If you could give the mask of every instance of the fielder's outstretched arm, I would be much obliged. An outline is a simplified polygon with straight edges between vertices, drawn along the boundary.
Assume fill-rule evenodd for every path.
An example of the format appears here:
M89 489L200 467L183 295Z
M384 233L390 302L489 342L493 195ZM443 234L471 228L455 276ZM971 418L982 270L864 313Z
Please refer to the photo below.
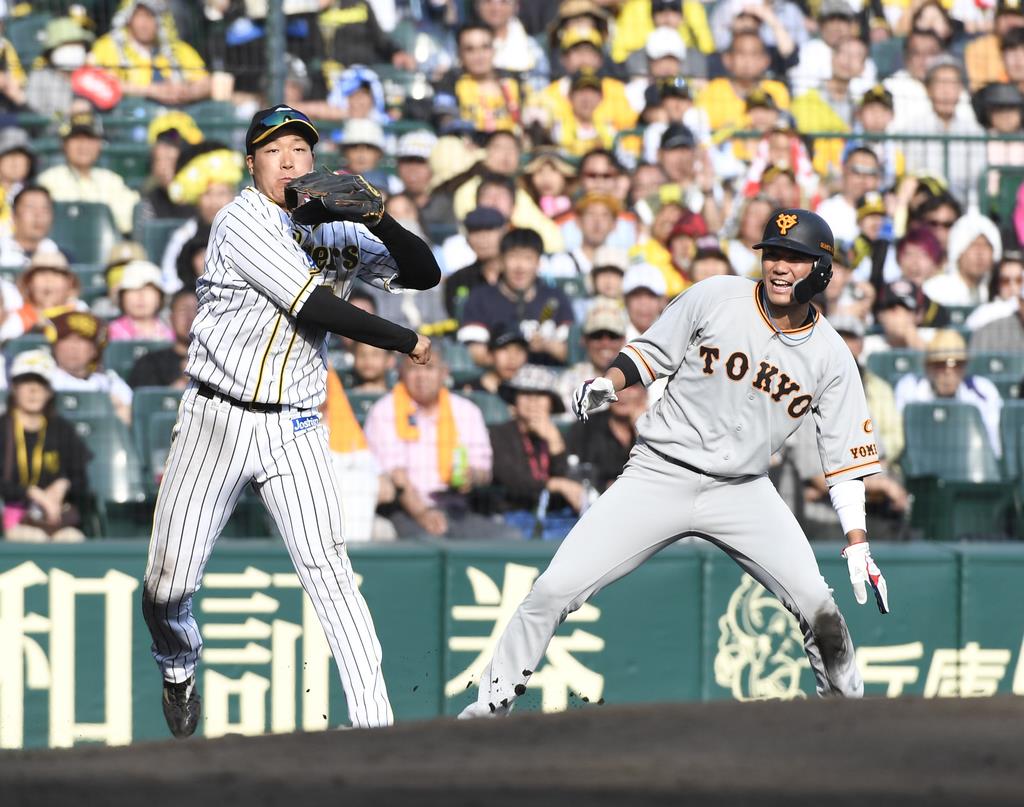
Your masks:
M299 325L321 329L387 350L393 350L406 354L411 354L417 345L418 335L413 331L370 313L336 296L329 286L319 286L309 296L296 315Z
M384 213L379 224L367 228L382 242L397 264L400 284L405 288L424 290L435 287L441 280L441 271L429 246L419 237L406 229L388 214Z

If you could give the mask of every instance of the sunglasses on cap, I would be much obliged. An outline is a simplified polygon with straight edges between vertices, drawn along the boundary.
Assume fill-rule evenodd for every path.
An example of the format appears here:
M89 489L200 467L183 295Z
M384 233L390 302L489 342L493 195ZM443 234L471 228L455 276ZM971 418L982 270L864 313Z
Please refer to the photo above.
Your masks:
M307 126L313 135L313 144L319 140L319 134L312 122L304 113L287 106L282 106L270 111L262 117L256 120L255 124L251 126L248 138L247 146L249 151L256 145L263 141L271 134L282 126L291 123L298 123Z

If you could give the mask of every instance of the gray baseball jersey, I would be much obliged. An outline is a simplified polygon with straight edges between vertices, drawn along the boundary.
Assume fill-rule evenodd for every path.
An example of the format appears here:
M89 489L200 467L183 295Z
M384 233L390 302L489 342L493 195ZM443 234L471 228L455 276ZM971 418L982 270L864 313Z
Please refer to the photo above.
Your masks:
M381 726L394 721L383 676L380 647L369 611L357 585L345 548L339 496L326 434L316 408L324 401L326 380L326 332L301 326L295 316L317 284L332 284L336 294L347 297L357 276L391 291L398 267L381 243L361 225L338 223L311 228L294 227L287 213L258 191L249 187L219 213L213 224L204 273L196 285L199 303L186 370L193 381L184 393L157 502L144 585L143 611L153 639L153 653L166 681L183 682L195 675L203 644L191 603L214 545L243 492L250 487L260 497L281 532L303 586L316 611L341 674L350 718L355 726Z
M759 283L730 275L705 279L674 299L648 331L630 342L623 351L635 364L645 385L667 376L666 392L638 422L639 439L621 475L575 525L500 636L491 661L479 674L479 695L460 716L474 717L507 712L516 697L524 693L558 624L596 593L684 535L698 536L721 548L784 604L798 620L819 694L858 697L864 692L850 635L801 527L767 477L769 458L806 417L813 417L822 461L830 484L879 471L872 428L855 362L844 342L817 311L804 327L781 332L767 315Z
M673 300L658 320L643 334L628 344L623 352L635 362L645 385L667 375L666 392L636 425L641 438L661 452L715 475L733 477L767 474L770 458L808 415L814 420L822 463L829 485L878 472L880 467L871 421L855 359L826 319L815 312L813 322L791 331L779 331L765 313L760 284L732 275L703 280Z

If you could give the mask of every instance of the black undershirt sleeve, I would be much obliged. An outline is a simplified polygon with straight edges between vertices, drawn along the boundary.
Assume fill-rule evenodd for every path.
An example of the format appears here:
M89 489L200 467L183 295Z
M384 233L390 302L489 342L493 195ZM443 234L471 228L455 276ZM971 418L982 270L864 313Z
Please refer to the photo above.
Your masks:
M441 271L429 246L420 238L400 225L393 217L385 213L377 226L367 228L380 239L397 264L399 272L399 283L406 288L424 290L432 288L440 283Z
M641 381L640 373L634 362L624 354L620 352L612 363L610 367L617 368L623 373L625 380L625 386L629 387Z
M417 337L415 332L367 312L336 296L328 286L319 286L308 297L295 317L300 325L319 328L380 348L408 354L416 347Z

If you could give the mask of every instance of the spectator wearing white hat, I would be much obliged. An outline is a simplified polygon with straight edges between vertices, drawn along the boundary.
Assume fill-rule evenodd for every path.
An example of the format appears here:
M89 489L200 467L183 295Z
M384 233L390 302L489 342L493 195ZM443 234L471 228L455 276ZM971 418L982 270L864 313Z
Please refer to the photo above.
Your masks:
M557 390L568 410L571 406L572 393L583 381L603 375L624 346L628 320L622 304L614 300L600 299L592 304L583 323L582 340L586 355L584 360L573 365L561 373L558 380Z
M626 333L626 344L646 331L660 315L668 303L667 294L667 286L664 274L656 267L646 262L628 267L623 279L623 292L629 323ZM652 404L660 398L667 384L667 377L657 380L648 387L648 403Z
M0 234L5 235L10 233L11 205L13 199L25 184L31 181L35 174L37 166L37 160L25 130L15 126L0 128Z
M387 173L378 167L385 151L385 136L381 125L375 121L367 118L356 118L348 121L341 135L340 144L346 170L352 173L361 175L369 182L380 190L389 194L401 192L403 183L396 177Z
M126 265L117 288L119 306L123 314L108 324L108 341L143 340L174 342L175 333L159 316L164 300L164 291L159 267L149 261L133 260Z
M930 278L924 285L924 291L933 301L945 306L975 306L989 301L989 279L1002 255L1002 241L998 228L992 220L975 210L970 210L955 222L950 231L947 248L948 259L945 274Z
M419 211L419 219L432 241L439 228L455 228L455 215L450 194L431 193L434 174L430 161L438 138L428 129L418 129L406 133L399 138L396 150L396 173L403 186L405 193L413 200Z
M667 26L654 28L648 35L643 49L630 54L626 62L626 69L633 78L626 86L626 92L632 106L640 113L646 105L645 92L648 86L656 85L662 81L682 76L693 78L705 78L707 74L706 58L695 48L688 48L678 30Z
M4 502L3 516L4 536L7 540L39 542L76 542L85 538L80 528L82 507L88 494L86 471L89 451L77 434L72 424L54 413L52 377L56 364L46 349L21 352L12 363L6 414L0 417L0 497Z

